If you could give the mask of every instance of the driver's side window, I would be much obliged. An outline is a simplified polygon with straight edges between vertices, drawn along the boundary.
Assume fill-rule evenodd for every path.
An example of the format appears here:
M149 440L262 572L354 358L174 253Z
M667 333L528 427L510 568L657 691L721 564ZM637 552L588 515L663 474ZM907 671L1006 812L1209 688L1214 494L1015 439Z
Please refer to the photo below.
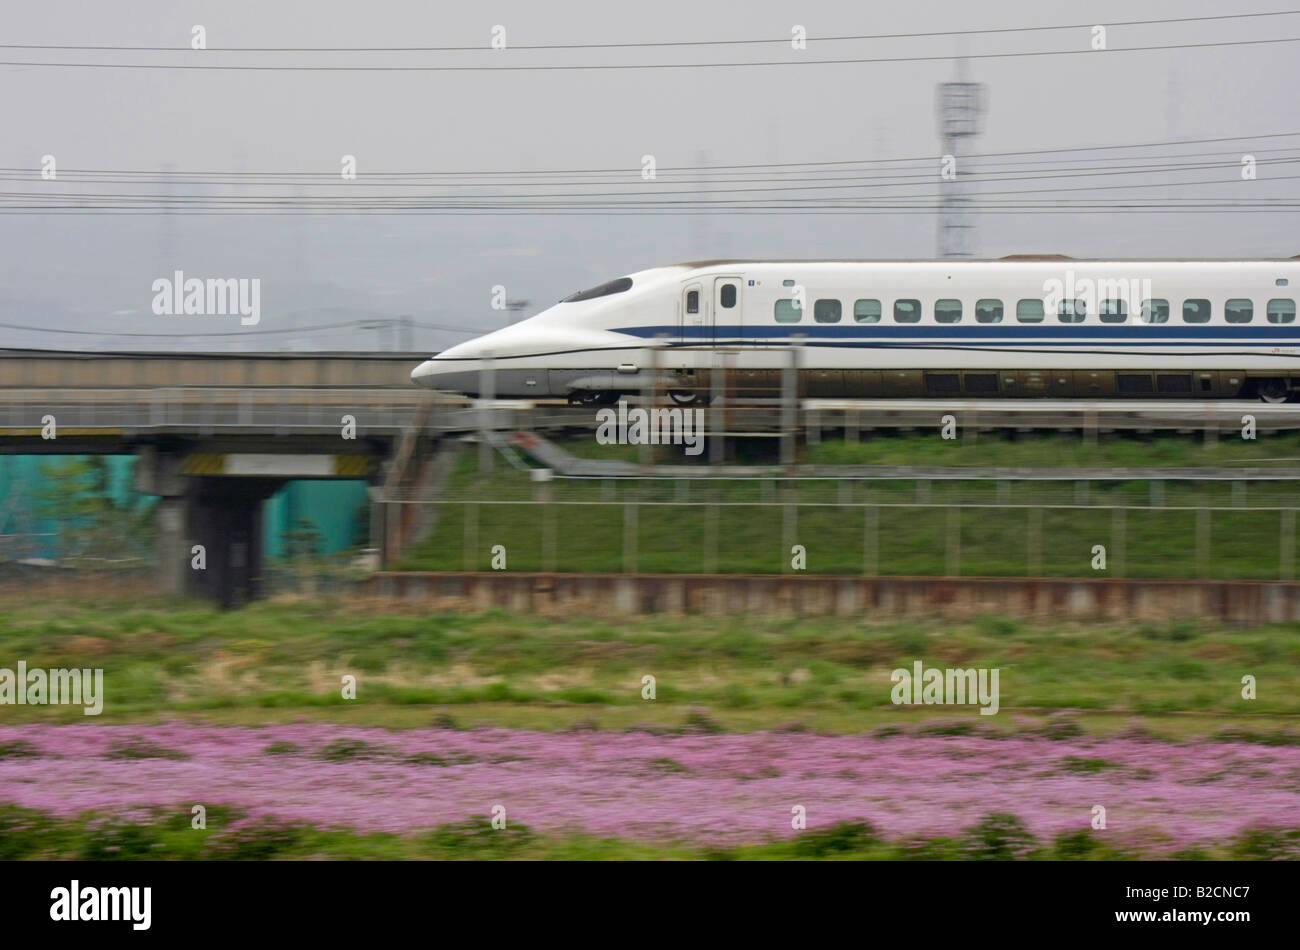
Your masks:
M690 290L686 295L686 312L689 314L697 314L699 311L699 290Z

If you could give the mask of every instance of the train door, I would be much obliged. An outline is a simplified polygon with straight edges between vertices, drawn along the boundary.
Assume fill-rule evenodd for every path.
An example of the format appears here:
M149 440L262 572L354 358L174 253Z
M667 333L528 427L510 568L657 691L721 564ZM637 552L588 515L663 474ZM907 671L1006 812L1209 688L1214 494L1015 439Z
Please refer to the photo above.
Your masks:
M738 277L716 277L714 281L714 333L726 339L738 337L743 333L742 324L741 293L742 280ZM720 326L726 328L719 334L717 328Z
M696 343L706 338L711 338L710 301L703 292L703 285L697 281L683 285L679 326L680 343Z

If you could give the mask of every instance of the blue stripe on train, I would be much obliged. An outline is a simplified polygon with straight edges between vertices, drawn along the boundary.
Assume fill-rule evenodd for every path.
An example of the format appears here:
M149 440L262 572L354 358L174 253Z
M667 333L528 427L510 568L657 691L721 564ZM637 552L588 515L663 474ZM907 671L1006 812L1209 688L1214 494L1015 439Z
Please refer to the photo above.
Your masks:
M918 343L950 345L997 343L1007 345L1049 341L1059 345L1110 343L1131 346L1201 345L1234 341L1255 346L1300 346L1300 325L1296 325L1289 339L1276 340L1267 338L1285 332L1276 325L1246 326L1170 326L1162 325L1112 326L1065 325L1061 326L1019 326L1009 329L1004 325L792 325L779 326L753 326L723 325L715 327L692 326L688 327L656 326L615 328L616 332L647 339L662 335L668 338L785 341L801 336L809 340L841 341L846 345L888 346Z

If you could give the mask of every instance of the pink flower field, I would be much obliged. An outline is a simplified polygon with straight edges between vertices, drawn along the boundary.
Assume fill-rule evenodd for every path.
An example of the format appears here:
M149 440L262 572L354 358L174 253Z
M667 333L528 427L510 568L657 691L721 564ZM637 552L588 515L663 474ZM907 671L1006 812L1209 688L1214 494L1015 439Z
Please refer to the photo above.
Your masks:
M821 736L799 732L673 736L599 731L548 733L502 729L393 731L319 724L274 725L261 728L194 726L78 726L21 725L0 729L0 745L25 751L0 757L0 801L67 816L89 811L128 814L154 806L229 805L259 815L367 831L406 833L477 816L486 820L495 804L505 805L510 822L541 831L691 842L754 843L791 835L791 807L804 805L809 829L866 818L887 837L953 835L992 812L1014 812L1039 836L1089 828L1093 805L1103 805L1114 840L1167 850L1228 840L1249 825L1300 827L1300 748L1196 741L1177 744L1129 739L1089 739Z

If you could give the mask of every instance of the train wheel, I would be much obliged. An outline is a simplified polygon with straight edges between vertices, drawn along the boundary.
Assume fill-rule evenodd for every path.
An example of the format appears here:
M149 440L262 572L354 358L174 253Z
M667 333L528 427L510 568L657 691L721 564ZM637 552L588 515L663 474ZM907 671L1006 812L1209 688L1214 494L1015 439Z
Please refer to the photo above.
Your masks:
M1260 399L1265 403L1276 404L1285 403L1288 399L1289 394L1285 380L1279 379L1266 379L1259 382L1256 387L1256 391Z
M569 393L569 405L593 406L598 405L608 405L616 402L621 394L616 391L598 391L580 390Z

